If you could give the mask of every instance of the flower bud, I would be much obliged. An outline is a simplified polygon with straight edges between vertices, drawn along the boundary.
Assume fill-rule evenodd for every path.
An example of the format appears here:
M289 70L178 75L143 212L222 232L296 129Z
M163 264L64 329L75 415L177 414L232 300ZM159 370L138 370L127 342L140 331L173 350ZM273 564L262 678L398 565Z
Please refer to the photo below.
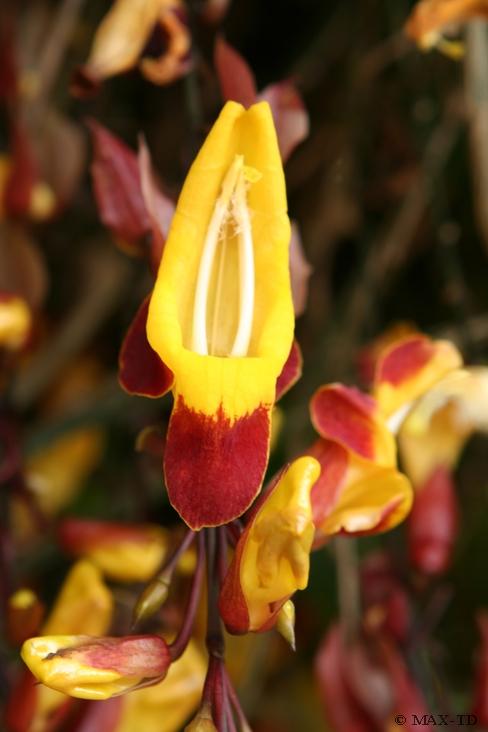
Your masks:
M210 707L208 704L204 704L194 718L185 728L185 732L217 732L217 728L214 723L211 713Z
M15 645L20 645L25 640L34 634L38 632L44 615L44 607L34 592L27 588L23 588L16 591L8 600L7 617L7 634L11 643Z
M294 603L289 599L282 607L277 617L276 629L290 646L293 651L296 651L295 634L295 608Z
M161 637L153 635L130 636L118 638L112 637L95 638L90 636L67 636L42 636L30 639L24 643L21 653L23 659L37 679L48 686L71 696L86 699L107 699L138 687L149 679L162 680L166 674L171 661L167 644Z

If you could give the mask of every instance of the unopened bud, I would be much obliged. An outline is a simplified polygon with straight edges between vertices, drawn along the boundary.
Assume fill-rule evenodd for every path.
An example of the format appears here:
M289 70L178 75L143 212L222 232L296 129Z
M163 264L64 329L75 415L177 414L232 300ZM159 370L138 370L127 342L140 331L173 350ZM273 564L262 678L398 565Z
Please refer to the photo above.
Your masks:
M150 679L161 680L165 677L171 661L167 643L160 637L155 635L116 637L67 636L42 636L25 641L21 652L22 658L36 678L47 686L71 696L85 699L102 700L116 696L136 688Z
M204 704L191 722L185 728L184 732L217 732L217 728L214 723L211 713L210 707L208 704Z
M296 651L295 636L295 632L294 628L295 624L295 609L294 604L291 600L287 600L283 605L277 616L276 629L290 646L293 651Z
M34 592L27 588L23 588L16 591L8 600L7 619L7 633L9 641L15 645L20 645L28 638L36 634L40 628L44 613L44 607Z
M172 577L172 572L168 571L161 574L146 587L138 599L133 612L133 625L147 619L153 615L161 608L168 598L169 590Z

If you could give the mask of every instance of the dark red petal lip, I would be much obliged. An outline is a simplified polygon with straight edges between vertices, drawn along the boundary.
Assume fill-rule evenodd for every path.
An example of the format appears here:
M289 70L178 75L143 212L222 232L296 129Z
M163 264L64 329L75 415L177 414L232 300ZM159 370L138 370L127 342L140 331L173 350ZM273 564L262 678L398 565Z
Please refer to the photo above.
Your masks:
M155 398L162 396L172 388L174 378L173 374L151 347L147 339L146 326L149 301L149 295L141 305L123 341L119 357L119 381L123 389L131 394Z
M302 373L303 359L302 353L298 342L294 339L290 352L281 372L276 381L276 402L300 379Z
M261 486L268 460L270 429L270 410L262 405L250 413L232 422L221 407L215 415L206 415L187 406L182 396L178 396L170 421L165 452L164 469L169 500L190 528L197 530L205 526L215 526L227 523L238 517L250 506Z

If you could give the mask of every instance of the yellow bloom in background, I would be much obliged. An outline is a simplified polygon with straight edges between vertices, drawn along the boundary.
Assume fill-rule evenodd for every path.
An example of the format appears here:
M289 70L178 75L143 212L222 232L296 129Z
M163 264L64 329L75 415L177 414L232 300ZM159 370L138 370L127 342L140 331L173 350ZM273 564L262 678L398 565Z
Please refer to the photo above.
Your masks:
M27 484L43 513L49 516L55 515L76 496L84 481L99 462L102 456L104 443L103 430L91 427L73 430L54 440L48 446L37 451L27 458L25 465Z
M186 58L189 52L191 40L187 27L180 17L180 12L185 8L180 0L116 0L102 21L95 35L89 57L85 65L78 70L73 83L74 91L82 94L101 81L112 76L122 73L138 65L146 78L156 84L166 84L176 79L189 69L189 64ZM158 58L142 57L145 48L155 30L166 36L165 48Z
M416 403L404 421L399 434L399 444L406 471L415 485L420 486L429 478L435 468L441 466L451 469L455 468L464 445L474 431L488 431L488 369L481 366L455 370L439 381Z
M23 298L7 293L0 292L0 349L4 348L13 351L20 349L26 342L30 333L32 325L31 311Z
M150 580L161 565L170 545L170 533L156 525L148 524L136 524L68 518L61 522L58 531L58 537L64 549L75 556L82 556L88 559L110 579L128 582L142 582Z

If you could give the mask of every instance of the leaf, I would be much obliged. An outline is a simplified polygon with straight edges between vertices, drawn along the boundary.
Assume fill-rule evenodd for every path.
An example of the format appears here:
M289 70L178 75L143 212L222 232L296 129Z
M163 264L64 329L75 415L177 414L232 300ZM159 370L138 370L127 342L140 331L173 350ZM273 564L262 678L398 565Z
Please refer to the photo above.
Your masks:
M163 193L156 181L152 167L150 153L142 136L139 141L139 151L138 160L142 195L149 219L152 233L151 260L152 269L156 274L162 253L169 231L175 208L173 201Z
M214 56L214 62L221 89L222 96L225 102L231 100L241 103L245 107L251 106L256 100L257 91L255 79L253 73L244 58L229 44L222 37L218 37L215 45Z
M118 240L118 244L127 244L132 253L141 255L145 253L142 242L151 225L142 194L138 160L137 156L127 145L96 121L89 119L88 124L91 132L94 148L94 157L91 169L94 192L101 219Z

